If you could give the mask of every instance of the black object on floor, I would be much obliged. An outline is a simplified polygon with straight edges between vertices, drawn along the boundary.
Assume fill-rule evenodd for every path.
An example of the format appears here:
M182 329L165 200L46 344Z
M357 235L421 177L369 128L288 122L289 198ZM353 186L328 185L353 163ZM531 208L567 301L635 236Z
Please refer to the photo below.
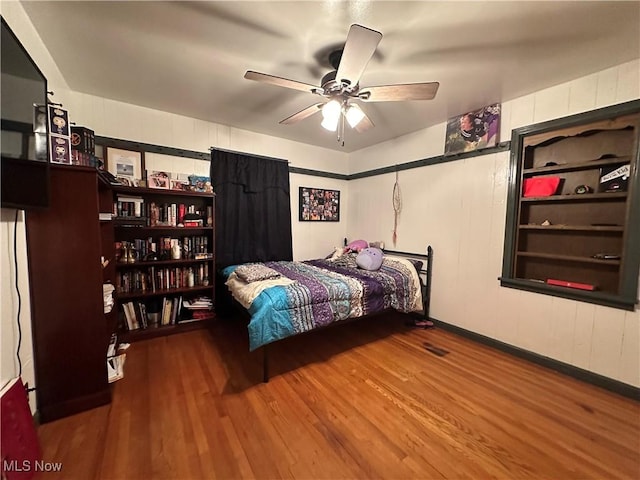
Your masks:
M425 349L430 352L438 356L442 357L448 354L450 352L448 351L443 349L435 346L429 343L424 342L424 345Z

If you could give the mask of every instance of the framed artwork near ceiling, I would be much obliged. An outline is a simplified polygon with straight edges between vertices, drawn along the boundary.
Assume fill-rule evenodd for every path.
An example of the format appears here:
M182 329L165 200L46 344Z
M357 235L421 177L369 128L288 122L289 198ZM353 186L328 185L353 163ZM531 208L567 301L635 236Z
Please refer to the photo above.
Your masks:
M480 109L450 118L447 122L445 145L445 155L452 155L490 147L496 146L498 142L500 120L501 104L497 103Z
M340 218L340 191L306 187L299 187L299 221L325 221L338 222Z

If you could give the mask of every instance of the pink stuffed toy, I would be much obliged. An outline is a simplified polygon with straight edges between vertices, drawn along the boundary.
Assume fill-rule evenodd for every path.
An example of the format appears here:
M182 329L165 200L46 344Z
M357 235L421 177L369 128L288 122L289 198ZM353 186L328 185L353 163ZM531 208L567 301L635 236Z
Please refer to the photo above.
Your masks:
M351 251L355 252L359 252L369 246L367 241L362 240L357 240L350 242L347 246L347 248Z

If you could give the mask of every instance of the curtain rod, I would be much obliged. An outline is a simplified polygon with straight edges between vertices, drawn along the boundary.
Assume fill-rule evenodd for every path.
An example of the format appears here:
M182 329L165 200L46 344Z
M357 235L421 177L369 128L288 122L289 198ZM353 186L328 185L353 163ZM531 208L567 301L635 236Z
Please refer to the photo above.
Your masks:
M264 156L243 152L236 151L232 150L215 147L210 147L208 151L212 152L215 150L228 153L243 155L259 159L284 162L290 163L288 160L271 157Z

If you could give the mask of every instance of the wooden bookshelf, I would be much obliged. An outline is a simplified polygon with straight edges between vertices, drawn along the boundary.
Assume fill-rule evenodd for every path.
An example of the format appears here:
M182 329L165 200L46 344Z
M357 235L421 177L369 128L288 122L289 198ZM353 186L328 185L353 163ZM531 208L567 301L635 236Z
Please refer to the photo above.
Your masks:
M104 314L102 283L112 281L115 270L113 264L113 233L109 222L99 222L98 212L104 211L104 202L110 203L110 190L99 182L96 170L87 167L51 165L51 203L48 209L28 211L26 215L27 242L36 380L36 394L40 422L47 422L108 403L111 397L107 376L106 357L115 312ZM101 257L110 260L105 267L100 261Z
M640 266L640 192L639 157L638 146L640 127L640 100L513 130L511 143L512 157L501 285L560 296L633 311L637 302L638 270ZM551 176L560 184L550 196L525 196L525 183ZM548 285L538 289L548 278L595 286L595 290L577 293L572 289ZM611 259L596 258L611 254Z
M214 299L215 285L215 240L214 231L215 195L211 193L161 189L115 186L113 190L114 216L112 223L114 232L114 253L117 291L116 302L119 319L119 338L123 341L137 341L207 327L215 318ZM190 312L185 308L179 308L182 302L204 296L211 299L212 311L203 319L190 322ZM188 219L200 225L194 226L185 226ZM164 313L166 303L171 304L168 316ZM175 247L179 250L179 258L175 257Z

